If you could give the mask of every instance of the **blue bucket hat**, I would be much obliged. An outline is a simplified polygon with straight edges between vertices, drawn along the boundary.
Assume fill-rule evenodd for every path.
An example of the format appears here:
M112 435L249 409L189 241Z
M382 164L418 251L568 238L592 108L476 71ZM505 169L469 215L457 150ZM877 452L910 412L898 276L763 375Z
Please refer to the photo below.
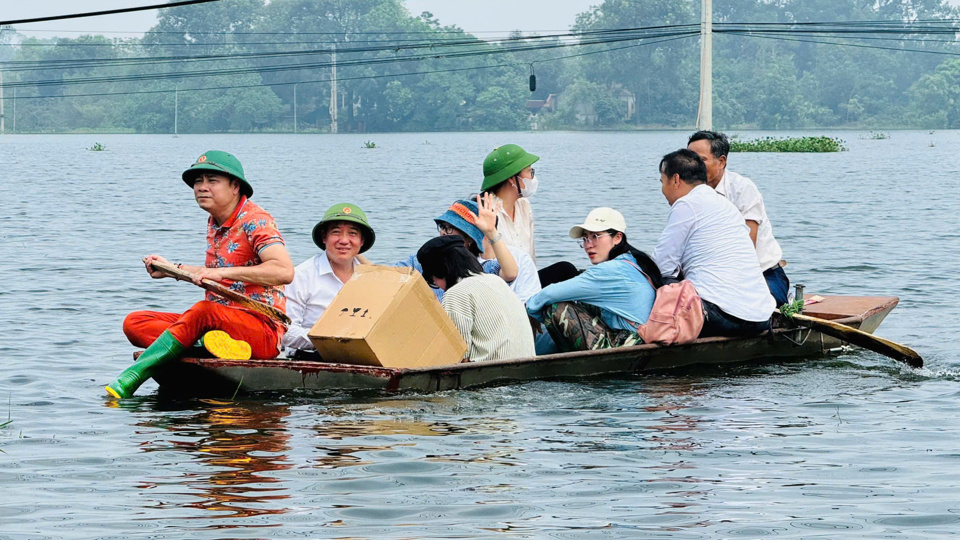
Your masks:
M438 226L444 223L448 224L461 231L469 238L475 242L478 251L483 252L483 241L484 235L474 223L478 212L478 207L476 201L466 200L457 200L440 216L434 219Z

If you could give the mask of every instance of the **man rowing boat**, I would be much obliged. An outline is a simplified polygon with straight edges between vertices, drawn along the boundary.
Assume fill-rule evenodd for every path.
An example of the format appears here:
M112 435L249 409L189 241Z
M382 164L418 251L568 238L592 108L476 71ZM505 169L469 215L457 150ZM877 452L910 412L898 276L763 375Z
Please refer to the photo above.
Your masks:
M219 282L244 295L284 311L285 305L283 286L293 281L294 268L281 235L271 215L250 200L254 191L245 178L241 164L233 155L222 151L208 151L182 174L183 182L192 187L198 206L211 215L208 220L206 261L204 266L176 265L180 269L194 274L197 283L204 279ZM124 319L123 331L133 345L146 348L137 361L104 389L115 398L129 398L159 365L179 357L202 337L204 346L216 356L235 359L257 358L264 359L276 357L286 327L281 323L207 291L206 298L181 314L138 310ZM160 255L149 255L144 260L147 271L155 280L169 275L152 267L153 262L170 263Z

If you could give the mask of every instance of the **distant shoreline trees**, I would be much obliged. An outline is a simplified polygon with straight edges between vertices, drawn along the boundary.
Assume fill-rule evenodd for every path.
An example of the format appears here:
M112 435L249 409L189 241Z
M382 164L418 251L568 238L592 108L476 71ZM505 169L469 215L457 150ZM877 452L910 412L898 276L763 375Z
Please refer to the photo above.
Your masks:
M697 113L699 48L697 35L641 40L595 38L615 29L674 28L699 23L699 0L607 0L579 15L572 27L586 46L564 47L572 38L560 36L531 39L518 33L490 44L453 26L443 26L429 13L410 15L402 0L236 0L163 10L156 26L138 40L89 35L68 39L23 38L8 30L0 36L0 68L3 76L6 132L12 132L13 104L17 132L105 131L154 133L275 132L307 132L328 132L335 116L339 132L471 131L545 129L638 129L646 127L692 127ZM825 37L810 33L757 36L719 32L714 39L714 124L720 128L792 129L822 127L960 129L960 60L952 58L956 35L865 34L854 37ZM714 3L716 23L754 23L933 20L956 20L960 14L944 0L907 0L873 3L850 0L740 0ZM337 63L336 99L332 101L332 64ZM529 74L536 73L536 91L528 90Z

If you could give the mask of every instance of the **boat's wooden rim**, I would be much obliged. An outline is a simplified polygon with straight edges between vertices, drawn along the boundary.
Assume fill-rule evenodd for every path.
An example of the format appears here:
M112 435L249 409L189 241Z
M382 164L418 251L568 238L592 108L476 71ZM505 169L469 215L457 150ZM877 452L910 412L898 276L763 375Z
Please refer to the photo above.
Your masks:
M303 361L280 358L265 360L226 360L214 358L184 358L180 361L214 369L234 367L245 368L279 368L298 371L305 375L324 372L335 373L367 374L374 377L391 379L401 376L423 373L455 373L475 369L479 367L494 368L498 366L513 366L536 362L545 364L575 357L579 358L602 357L610 354L613 350L606 349L553 354L506 360L493 360L480 363L467 362L449 365L411 368L395 368L323 362ZM829 296L820 304L812 304L805 312L818 317L831 319L838 323L857 327L865 320L879 313L892 310L900 300L896 297L855 297ZM758 339L754 337L738 338L722 337L700 338L687 344L672 346L681 349L696 349L706 345ZM617 348L616 353L642 352L666 347L656 343ZM805 327L793 325L774 329L773 335L785 334Z

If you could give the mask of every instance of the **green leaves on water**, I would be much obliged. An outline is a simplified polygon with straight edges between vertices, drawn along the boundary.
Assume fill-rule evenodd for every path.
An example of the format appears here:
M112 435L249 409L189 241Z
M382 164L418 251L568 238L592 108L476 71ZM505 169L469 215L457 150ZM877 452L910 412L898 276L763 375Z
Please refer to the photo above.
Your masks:
M746 141L730 140L730 152L838 152L847 150L844 140L823 136L816 136L776 138L770 136Z

